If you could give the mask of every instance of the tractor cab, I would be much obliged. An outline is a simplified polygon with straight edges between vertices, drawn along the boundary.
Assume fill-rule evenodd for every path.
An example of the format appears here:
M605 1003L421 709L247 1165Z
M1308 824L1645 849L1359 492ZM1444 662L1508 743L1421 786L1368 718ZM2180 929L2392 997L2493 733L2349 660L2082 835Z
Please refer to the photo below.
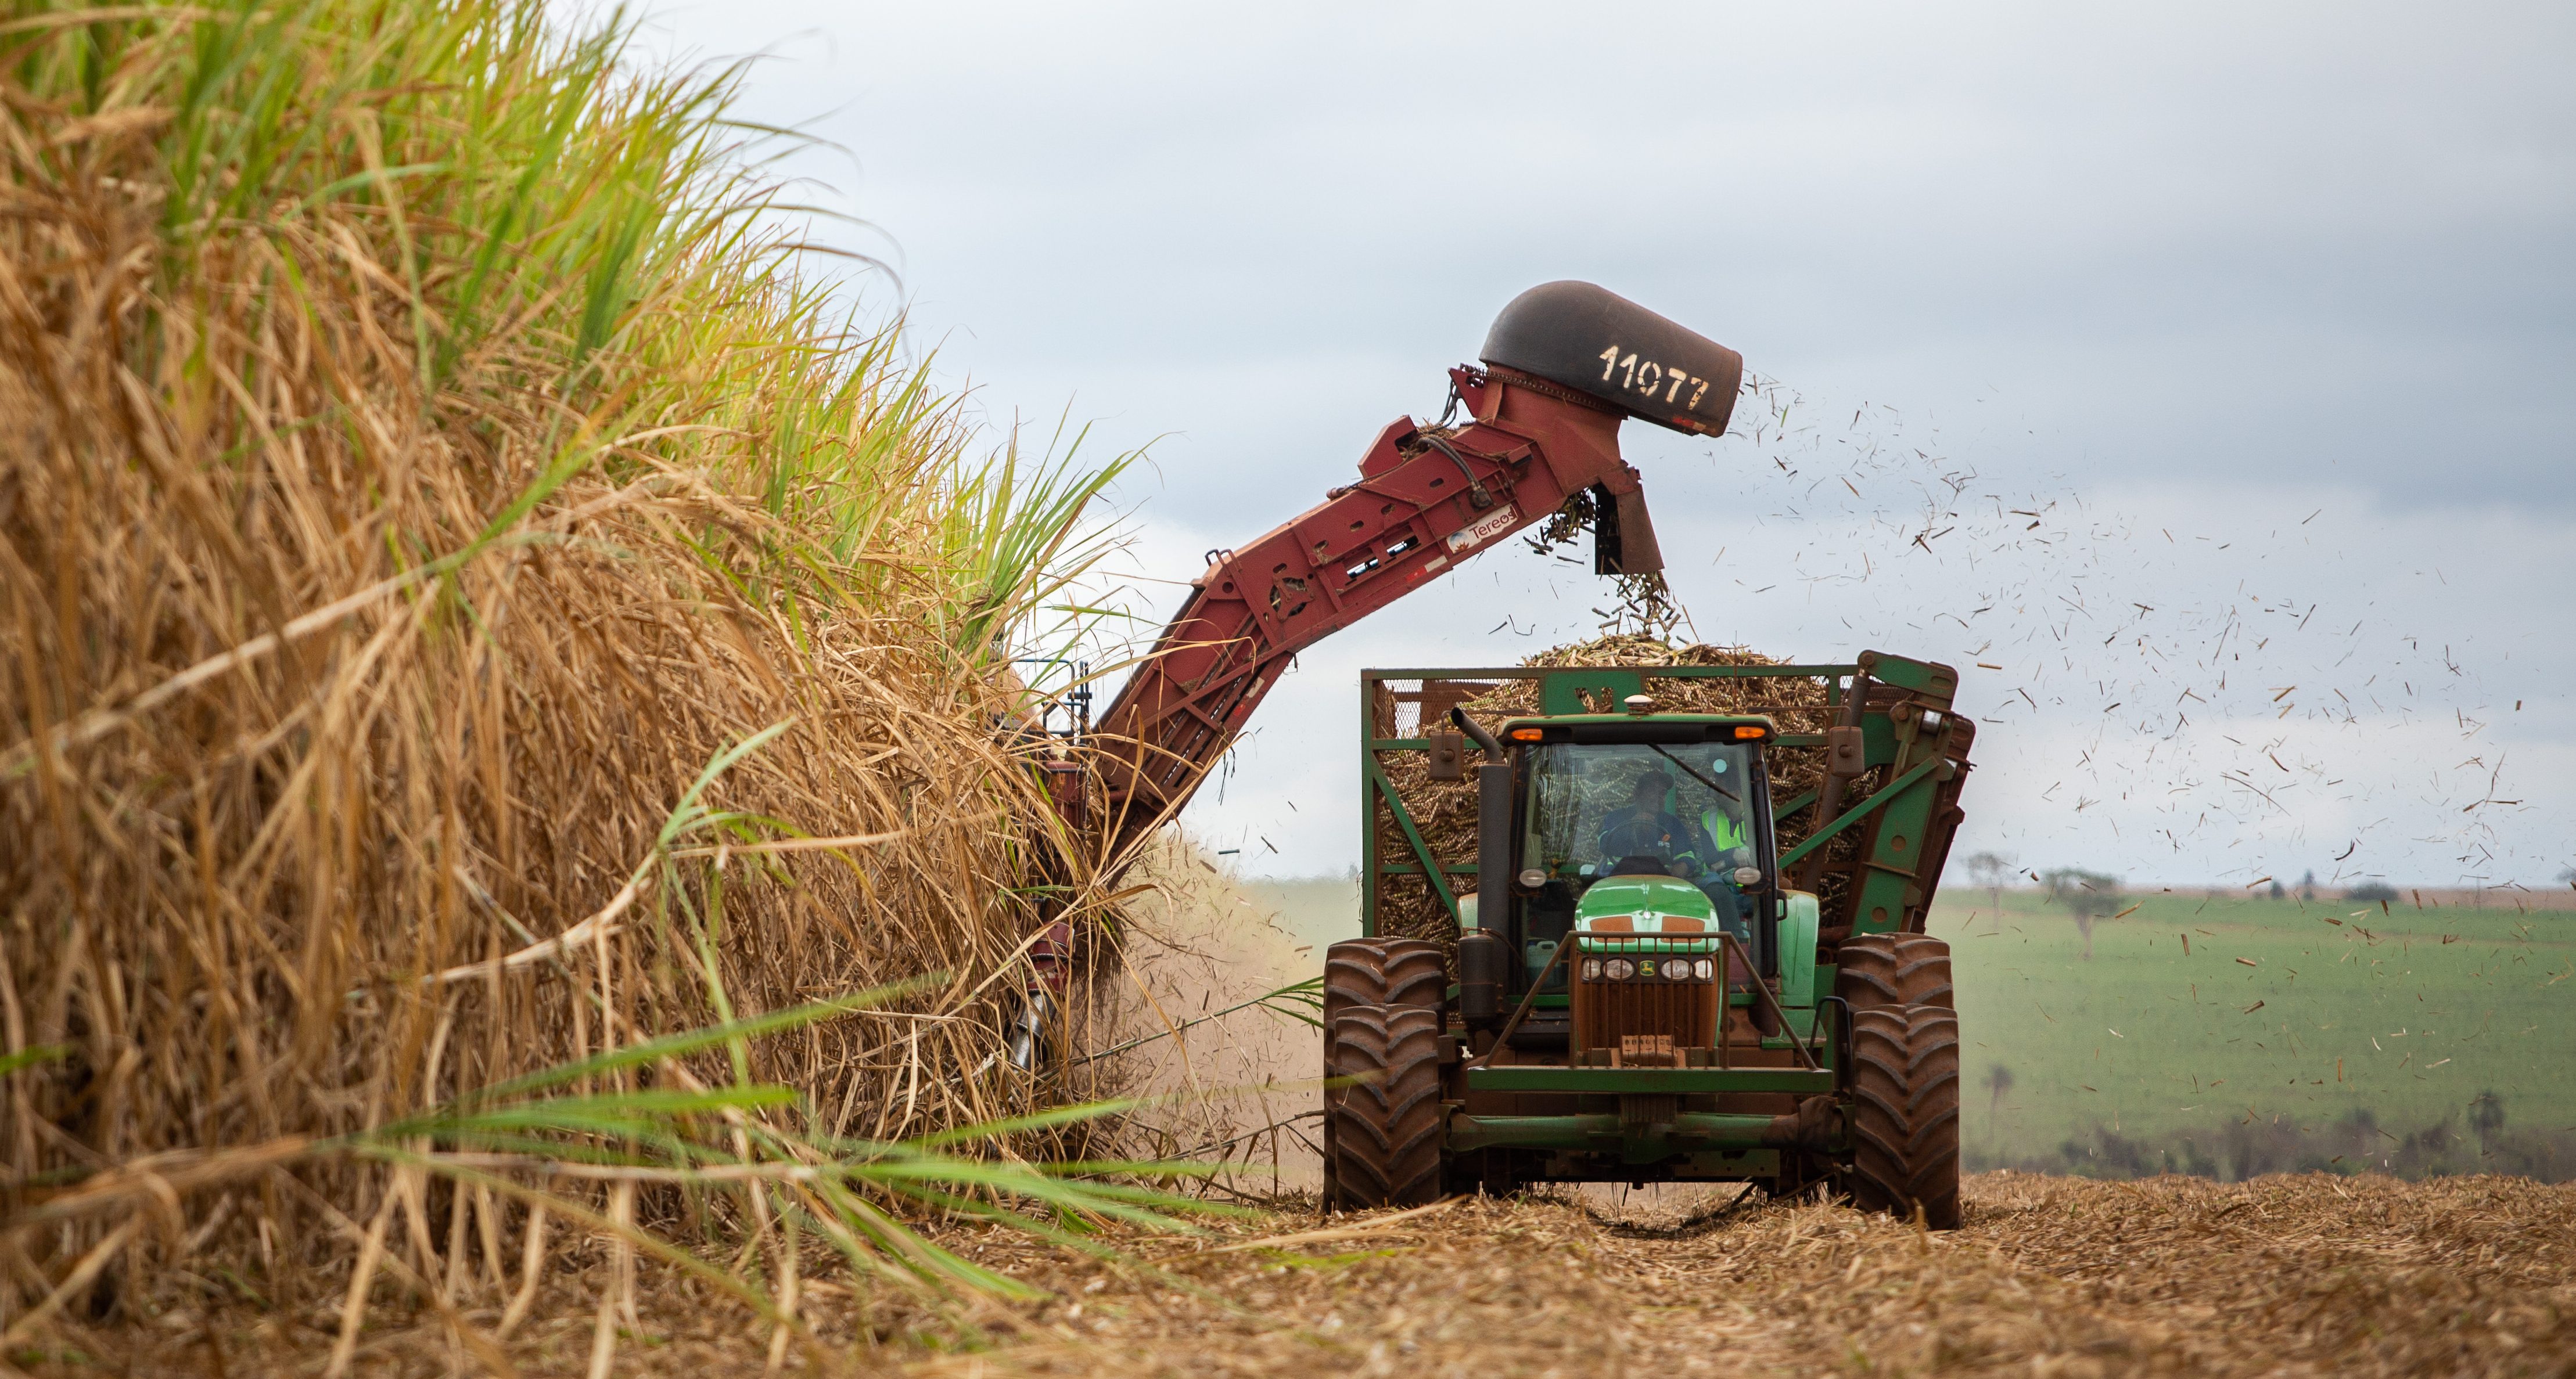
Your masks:
M1572 714L1506 723L1501 739L1518 767L1514 834L1516 913L1502 919L1508 949L1523 956L1525 988L1572 933L1647 932L1732 936L1750 953L1770 948L1767 900L1773 842L1762 746L1776 731L1768 719L1689 714ZM1562 990L1570 976L1560 963L1543 989Z
M1497 736L1476 731L1489 762L1479 769L1480 829L1478 894L1460 900L1462 993L1473 1025L1528 995L1544 999L1512 1028L1517 1047L1578 1053L1632 1036L1681 1040L1672 1049L1712 1048L1721 1036L1727 994L1781 979L1781 924L1796 901L1801 932L1812 933L1813 898L1782 892L1777 877L1765 747L1778 733L1768 717L1655 712L1649 695L1625 696L1626 713L1559 713L1507 721ZM1803 961L1793 983L1806 986Z

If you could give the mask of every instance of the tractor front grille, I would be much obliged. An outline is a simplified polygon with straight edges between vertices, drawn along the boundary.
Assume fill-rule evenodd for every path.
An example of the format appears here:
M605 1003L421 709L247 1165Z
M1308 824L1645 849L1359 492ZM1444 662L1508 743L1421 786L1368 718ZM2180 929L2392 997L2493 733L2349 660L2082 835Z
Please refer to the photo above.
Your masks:
M1718 1025L1720 985L1714 980L1676 979L1660 976L1649 978L1575 980L1571 989L1572 1045L1576 1051L1649 1047L1668 1037L1671 1050L1714 1047ZM1581 952L1587 958L1621 951L1587 942Z

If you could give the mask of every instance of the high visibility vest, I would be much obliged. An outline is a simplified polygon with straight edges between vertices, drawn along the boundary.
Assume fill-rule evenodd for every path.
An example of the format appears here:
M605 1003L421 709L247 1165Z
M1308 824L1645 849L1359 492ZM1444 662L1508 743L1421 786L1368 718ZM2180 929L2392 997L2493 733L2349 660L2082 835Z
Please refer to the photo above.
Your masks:
M1742 829L1729 815L1713 805L1703 809L1701 823L1704 831L1716 850L1725 851L1750 846Z

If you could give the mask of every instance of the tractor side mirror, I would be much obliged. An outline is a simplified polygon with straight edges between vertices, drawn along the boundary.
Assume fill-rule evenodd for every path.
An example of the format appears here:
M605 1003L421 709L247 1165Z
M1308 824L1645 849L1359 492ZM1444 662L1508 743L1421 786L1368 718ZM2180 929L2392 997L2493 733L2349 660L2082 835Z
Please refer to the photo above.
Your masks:
M1456 732L1432 732L1427 735L1427 751L1430 780L1446 782L1463 780L1465 773L1465 736Z
M1862 728L1855 726L1831 726L1826 731L1826 768L1829 773L1846 776L1857 776L1867 769L1865 742Z

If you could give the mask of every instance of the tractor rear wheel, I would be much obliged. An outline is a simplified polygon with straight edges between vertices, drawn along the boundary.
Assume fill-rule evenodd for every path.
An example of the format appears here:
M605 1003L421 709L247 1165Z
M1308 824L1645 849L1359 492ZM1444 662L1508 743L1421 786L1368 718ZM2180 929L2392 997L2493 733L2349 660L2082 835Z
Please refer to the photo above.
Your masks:
M1328 1207L1356 1209L1423 1204L1436 1199L1442 1187L1444 1132L1439 1041L1443 1017L1439 1007L1370 1004L1343 1008L1330 1024L1330 1077L1360 1079L1329 1094L1327 1107Z
M1333 1025L1342 1011L1364 1004L1442 1010L1448 981L1444 960L1437 946L1425 940L1375 937L1338 941L1328 949L1323 997L1324 1067L1328 1078L1334 1075ZM1326 1090L1323 1132L1323 1197L1327 1210L1339 1205L1337 1134L1334 1108L1341 1094L1338 1090Z
M1909 1217L1919 1209L1928 1228L1946 1230L1960 1225L1959 1164L1959 1039L1956 1013L1943 1007L1921 1004L1898 1008L1855 1009L1853 1017L1852 1070L1854 1157L1840 1184L1861 1208Z
M1923 934L1879 933L1850 936L1839 945L1835 955L1837 970L1834 993L1848 1002L1855 1013L1874 1007L1902 1008L1919 1004L1954 1009L1950 951L1946 941Z

